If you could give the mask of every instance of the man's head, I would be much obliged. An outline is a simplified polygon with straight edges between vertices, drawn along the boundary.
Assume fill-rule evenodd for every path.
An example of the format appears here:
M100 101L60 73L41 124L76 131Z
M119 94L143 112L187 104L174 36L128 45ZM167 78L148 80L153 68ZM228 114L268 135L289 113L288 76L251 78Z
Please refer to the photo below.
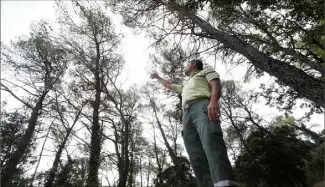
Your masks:
M198 59L189 61L187 67L185 71L185 75L190 76L192 72L193 73L196 72L196 71L204 69L203 68L203 64L201 60L196 60Z

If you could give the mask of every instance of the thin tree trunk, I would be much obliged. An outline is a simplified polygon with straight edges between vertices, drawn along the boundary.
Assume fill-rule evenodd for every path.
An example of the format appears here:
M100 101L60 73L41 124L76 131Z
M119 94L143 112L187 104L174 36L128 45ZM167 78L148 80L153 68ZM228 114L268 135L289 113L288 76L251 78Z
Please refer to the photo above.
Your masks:
M321 137L321 136L307 128L306 127L305 125L301 124L301 126L299 126L295 124L292 125L297 129L301 131L307 136L308 136L317 143L321 143L324 142L324 138Z
M165 145L166 146L170 156L171 157L174 164L176 165L177 161L177 157L175 153L171 147L162 128L162 126L159 120L157 118L158 127L160 131L164 141Z
M74 162L68 154L68 158L67 161L62 168L62 169L58 174L56 182L54 185L57 186L57 185L64 186L68 186L68 175L71 170L71 169L73 166Z
M48 178L44 186L45 187L52 187L52 185L54 181L56 172L57 172L58 167L62 152L66 145L66 143L70 135L73 128L76 123L76 119L74 123L69 129L68 127L68 129L65 136L63 141L62 142L59 146L58 152L56 154L55 158L53 162L52 167L48 175ZM77 115L79 116L81 112ZM78 118L80 117L75 117Z
M127 183L128 179L128 175L130 170L129 146L130 130L130 121L124 116L126 116L121 108L123 104L122 95L119 91L118 87L116 86L114 82L112 82L115 88L119 95L119 100L113 97L107 89L106 87L103 87L104 91L105 92L108 99L114 103L115 107L119 114L120 119L124 128L122 128L122 132L121 139L119 143L121 145L121 149L119 153L119 150L117 140L118 138L116 125L112 124L114 129L115 140L114 142L116 153L118 160L118 169L119 173L118 186L121 187L125 187Z
M180 7L175 3L167 3L161 0L154 0L155 2L163 5L167 7L170 11L180 13L180 19L183 19L185 22L188 18L196 25L200 27L205 34L203 35L200 33L192 33L192 34L207 38L214 39L222 43L227 47L241 54L247 58L255 67L277 78L283 84L290 87L295 90L298 94L307 99L314 102L318 105L324 107L324 82L309 75L303 71L289 64L273 58L268 56L244 41L242 41L234 36L232 36L215 28L210 24L189 11L185 10Z
M34 180L37 172L37 170L39 166L39 164L41 160L44 148L49 134L51 127L51 125L48 129L45 139L42 146L41 151L39 155L39 158L34 172L31 180L30 187L34 186L33 185Z
M162 128L162 125L157 115L156 106L153 100L152 102L153 106L152 106L154 113L155 118L158 125L158 127L160 131L166 147L172 160L175 166L176 164L177 166L178 161L177 163L177 157L175 153L167 140L166 136Z
M46 95L47 95L47 92L44 92L43 94L38 100L36 104L31 113L31 115L28 122L28 126L24 135L20 141L17 149L12 155L9 160L6 168L1 176L1 186L5 186L6 183L9 182L15 173L16 172L16 168L24 154L30 143L32 139L34 133L38 118L42 109L42 105Z
M159 160L158 149L156 141L155 130L154 131L154 146L155 156L158 168L158 176L157 174L158 178L157 176L158 179L158 183L161 183L160 174L161 174L163 169L162 170L162 166Z
M174 143L174 151L176 158L177 156L177 139L176 137L173 143Z
M142 160L140 156L140 187L143 187L143 177L142 164Z
M247 107L245 104L241 103L240 103L243 109L247 112L249 121L253 123L252 124L262 131L266 133L267 134L271 135L271 133L265 128L261 126L257 123L255 122L253 118L252 113Z
M248 145L244 139L241 133L240 132L239 128L238 128L233 119L231 115L227 114L227 115L230 120L233 127L234 127L237 134L238 135L240 140L243 144L246 150L249 154L252 158L253 156L250 149Z
M119 174L118 185L120 187L125 187L127 183L127 179L129 172L130 161L129 158L129 148L128 150L129 145L130 127L130 123L125 117L125 115L119 106L123 105L122 104L122 97L118 90L120 96L120 100L118 101L110 94L106 87L104 87L104 90L108 99L114 103L115 107L118 112L120 116L119 116L123 126L122 131L123 131L121 137L122 137L119 143L121 147L119 152L118 141L118 135L117 133L118 131L115 124L113 122L114 133L115 139L114 144L116 153L118 160L118 170ZM119 89L115 86L115 89L117 90Z
M150 174L151 170L150 172L151 168L150 169L151 165L151 159L149 159L148 167L147 180L147 187L149 187ZM160 182L160 181L159 180L159 182Z
M117 186L119 186L120 176L122 176L123 170L123 163L124 161L123 154L120 153L123 151L120 151L119 145L118 145L120 141L119 138L118 131L117 127L114 122L112 123L115 139L116 140L112 140L114 144L115 149L115 153L117 157L117 166L119 174L119 177L117 182ZM121 148L123 146L123 142L122 144ZM115 179L114 181L114 186L115 184Z
M49 173L48 178L44 186L45 187L52 187L53 181L54 183L55 174L56 174L60 159L61 155L66 143L67 137L69 136L67 132L67 136L66 134L64 141L60 144L58 151L55 156L55 158L53 162L52 167Z

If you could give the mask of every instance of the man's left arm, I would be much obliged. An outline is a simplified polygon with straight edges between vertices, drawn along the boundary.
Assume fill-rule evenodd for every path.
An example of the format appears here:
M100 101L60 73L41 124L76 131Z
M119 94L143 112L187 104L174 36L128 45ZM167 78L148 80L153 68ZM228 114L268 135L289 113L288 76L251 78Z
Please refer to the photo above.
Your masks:
M211 80L209 83L211 87L211 100L215 101L213 102L218 102L221 96L221 86L220 79L218 78Z
M219 120L220 116L220 113L219 100L221 96L221 87L219 74L213 70L211 70L207 72L205 76L211 88L211 95L210 102L208 106L208 115L210 120L214 121Z
M209 118L210 120L215 121L220 119L220 111L219 100L221 96L221 88L220 79L218 78L211 80L209 83L211 87L211 95L210 102L208 106L208 112Z

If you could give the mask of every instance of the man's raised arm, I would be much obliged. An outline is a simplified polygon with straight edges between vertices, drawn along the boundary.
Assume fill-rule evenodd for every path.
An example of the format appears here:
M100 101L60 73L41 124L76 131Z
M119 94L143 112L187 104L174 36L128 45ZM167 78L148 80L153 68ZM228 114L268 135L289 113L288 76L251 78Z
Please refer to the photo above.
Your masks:
M156 79L165 87L171 90L178 91L176 92L181 92L180 87L182 86L175 84L174 84L167 80L161 77L156 73L152 73L151 76L152 79Z

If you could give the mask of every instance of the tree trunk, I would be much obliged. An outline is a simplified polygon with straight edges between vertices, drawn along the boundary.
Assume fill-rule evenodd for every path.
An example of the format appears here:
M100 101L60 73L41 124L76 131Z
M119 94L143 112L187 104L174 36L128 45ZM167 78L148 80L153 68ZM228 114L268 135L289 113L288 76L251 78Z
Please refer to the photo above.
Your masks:
M247 43L242 41L234 36L232 36L215 28L210 24L189 11L185 10L178 6L174 3L167 3L160 0L153 0L167 7L170 11L174 12L178 12L180 15L180 19L186 20L187 19L191 20L194 24L198 25L202 30L205 33L203 37L214 39L222 43L226 46L244 56L257 68L277 78L283 84L290 87L296 91L300 96L314 102L318 105L324 107L324 82L309 75L303 71L285 62L280 61L266 55ZM191 33L195 35L197 33Z
M98 175L100 153L101 146L100 145L101 141L100 134L99 113L100 97L100 92L96 91L96 97L93 112L93 122L92 126L91 143L90 152L89 165L89 169L87 183L87 187L97 187L99 186Z
M127 179L127 175L124 169L122 169L120 173L119 171L119 176L120 174L119 178L118 187L126 187Z
M98 171L100 163L100 162L101 140L100 126L99 119L99 110L101 99L100 100L101 94L101 87L100 66L99 62L100 60L100 54L99 43L95 40L96 46L96 51L97 55L96 60L95 70L94 74L95 78L95 100L93 106L93 113L91 139L89 165L89 169L87 181L86 186L89 187L99 187L98 175Z
M127 174L129 174L125 171L124 167L122 167L120 172L119 173L118 187L126 187L127 185L126 186L127 182Z
M123 121L125 129L122 136L122 140L121 145L122 143L121 150L122 159L121 160L119 172L120 176L118 184L119 187L126 187L127 183L128 176L129 172L130 163L129 158L128 148L129 134L129 125L127 121L123 118L124 119L120 119Z
M124 149L124 171L123 175L124 175L123 177L125 180L123 187L126 186L126 183L130 168L129 150L129 134L130 136L129 130L129 126L130 124L128 122L124 120L125 126L124 143L125 144Z
M35 106L32 111L31 115L28 122L28 126L24 135L20 141L17 149L12 155L8 162L7 166L4 171L1 177L1 186L5 186L6 183L9 182L15 173L16 172L16 168L24 154L30 143L32 139L34 133L38 118L42 109L42 105L46 95L48 95L46 91L38 100Z
M129 171L130 169L129 174L128 183L128 187L133 187L133 166L134 162L133 157L133 153L131 156L130 168Z

